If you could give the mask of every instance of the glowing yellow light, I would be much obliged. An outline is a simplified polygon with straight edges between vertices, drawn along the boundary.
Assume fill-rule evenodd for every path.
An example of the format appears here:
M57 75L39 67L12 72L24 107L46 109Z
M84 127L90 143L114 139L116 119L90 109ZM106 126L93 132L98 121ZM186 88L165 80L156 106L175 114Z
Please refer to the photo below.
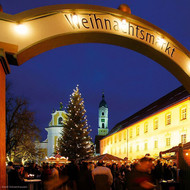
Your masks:
M157 43L160 47L161 46L165 43L167 42L162 38L158 37L157 39Z
M28 33L28 27L27 29L26 25L22 24L19 24L15 25L15 31L20 34L24 35Z
M126 20L124 18L122 21L122 24L127 24Z
M188 156L188 153L186 153L186 156Z
M121 27L123 31L127 31L128 26L128 22L124 19L121 21Z
M76 26L78 23L78 16L77 15L73 15L72 20L73 18L73 22Z

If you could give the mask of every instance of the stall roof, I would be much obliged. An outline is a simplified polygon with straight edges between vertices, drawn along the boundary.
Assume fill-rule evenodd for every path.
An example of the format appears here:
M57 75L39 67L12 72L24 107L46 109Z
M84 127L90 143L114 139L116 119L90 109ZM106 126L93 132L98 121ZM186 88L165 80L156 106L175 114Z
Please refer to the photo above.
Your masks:
M163 151L160 152L160 155L173 152L178 152L179 148L179 146L175 146L167 150ZM186 142L188 143L183 144L183 148L184 150L189 149L190 149L190 142Z

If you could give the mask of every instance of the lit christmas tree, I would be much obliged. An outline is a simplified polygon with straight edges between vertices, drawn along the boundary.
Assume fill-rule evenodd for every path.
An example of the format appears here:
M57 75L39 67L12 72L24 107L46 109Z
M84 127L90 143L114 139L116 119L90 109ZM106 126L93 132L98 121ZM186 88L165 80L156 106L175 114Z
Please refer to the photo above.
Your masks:
M61 134L61 138L59 138L58 144L58 148L61 155L69 158L69 160L84 159L91 157L94 153L94 147L91 140L92 140L89 134L91 131L90 127L87 123L87 116L85 115L86 111L84 108L84 102L80 92L79 91L78 84L76 88L70 98L69 104L66 110L67 114L67 119L64 125L63 126L63 130Z

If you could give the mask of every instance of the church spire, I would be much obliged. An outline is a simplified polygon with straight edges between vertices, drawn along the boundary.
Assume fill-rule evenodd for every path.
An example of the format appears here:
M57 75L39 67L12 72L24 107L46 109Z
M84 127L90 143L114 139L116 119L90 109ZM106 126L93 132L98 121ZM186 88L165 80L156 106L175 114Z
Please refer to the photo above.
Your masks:
M60 102L60 111L63 110L63 104L64 103Z
M99 105L99 122L98 135L102 135L103 136L107 135L109 131L108 128L108 107L106 102L105 99L104 90L102 93L102 99Z
M102 93L102 99L103 101L105 97L104 94L104 90Z

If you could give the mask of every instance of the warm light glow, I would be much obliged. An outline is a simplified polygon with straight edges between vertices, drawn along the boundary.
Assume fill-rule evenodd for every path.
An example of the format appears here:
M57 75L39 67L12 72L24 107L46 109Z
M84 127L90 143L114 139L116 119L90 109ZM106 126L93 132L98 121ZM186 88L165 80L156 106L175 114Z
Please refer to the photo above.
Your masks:
M157 43L159 46L163 46L164 42L165 44L166 42L163 38L159 37L157 39Z
M19 24L15 25L15 31L20 34L24 35L28 33L28 27L27 29L26 25L22 24Z
M128 22L124 19L121 21L121 25L122 31L127 32L128 26Z
M76 26L78 23L78 16L74 14L72 18L73 20L73 22Z
M186 153L186 156L188 156L188 153Z

